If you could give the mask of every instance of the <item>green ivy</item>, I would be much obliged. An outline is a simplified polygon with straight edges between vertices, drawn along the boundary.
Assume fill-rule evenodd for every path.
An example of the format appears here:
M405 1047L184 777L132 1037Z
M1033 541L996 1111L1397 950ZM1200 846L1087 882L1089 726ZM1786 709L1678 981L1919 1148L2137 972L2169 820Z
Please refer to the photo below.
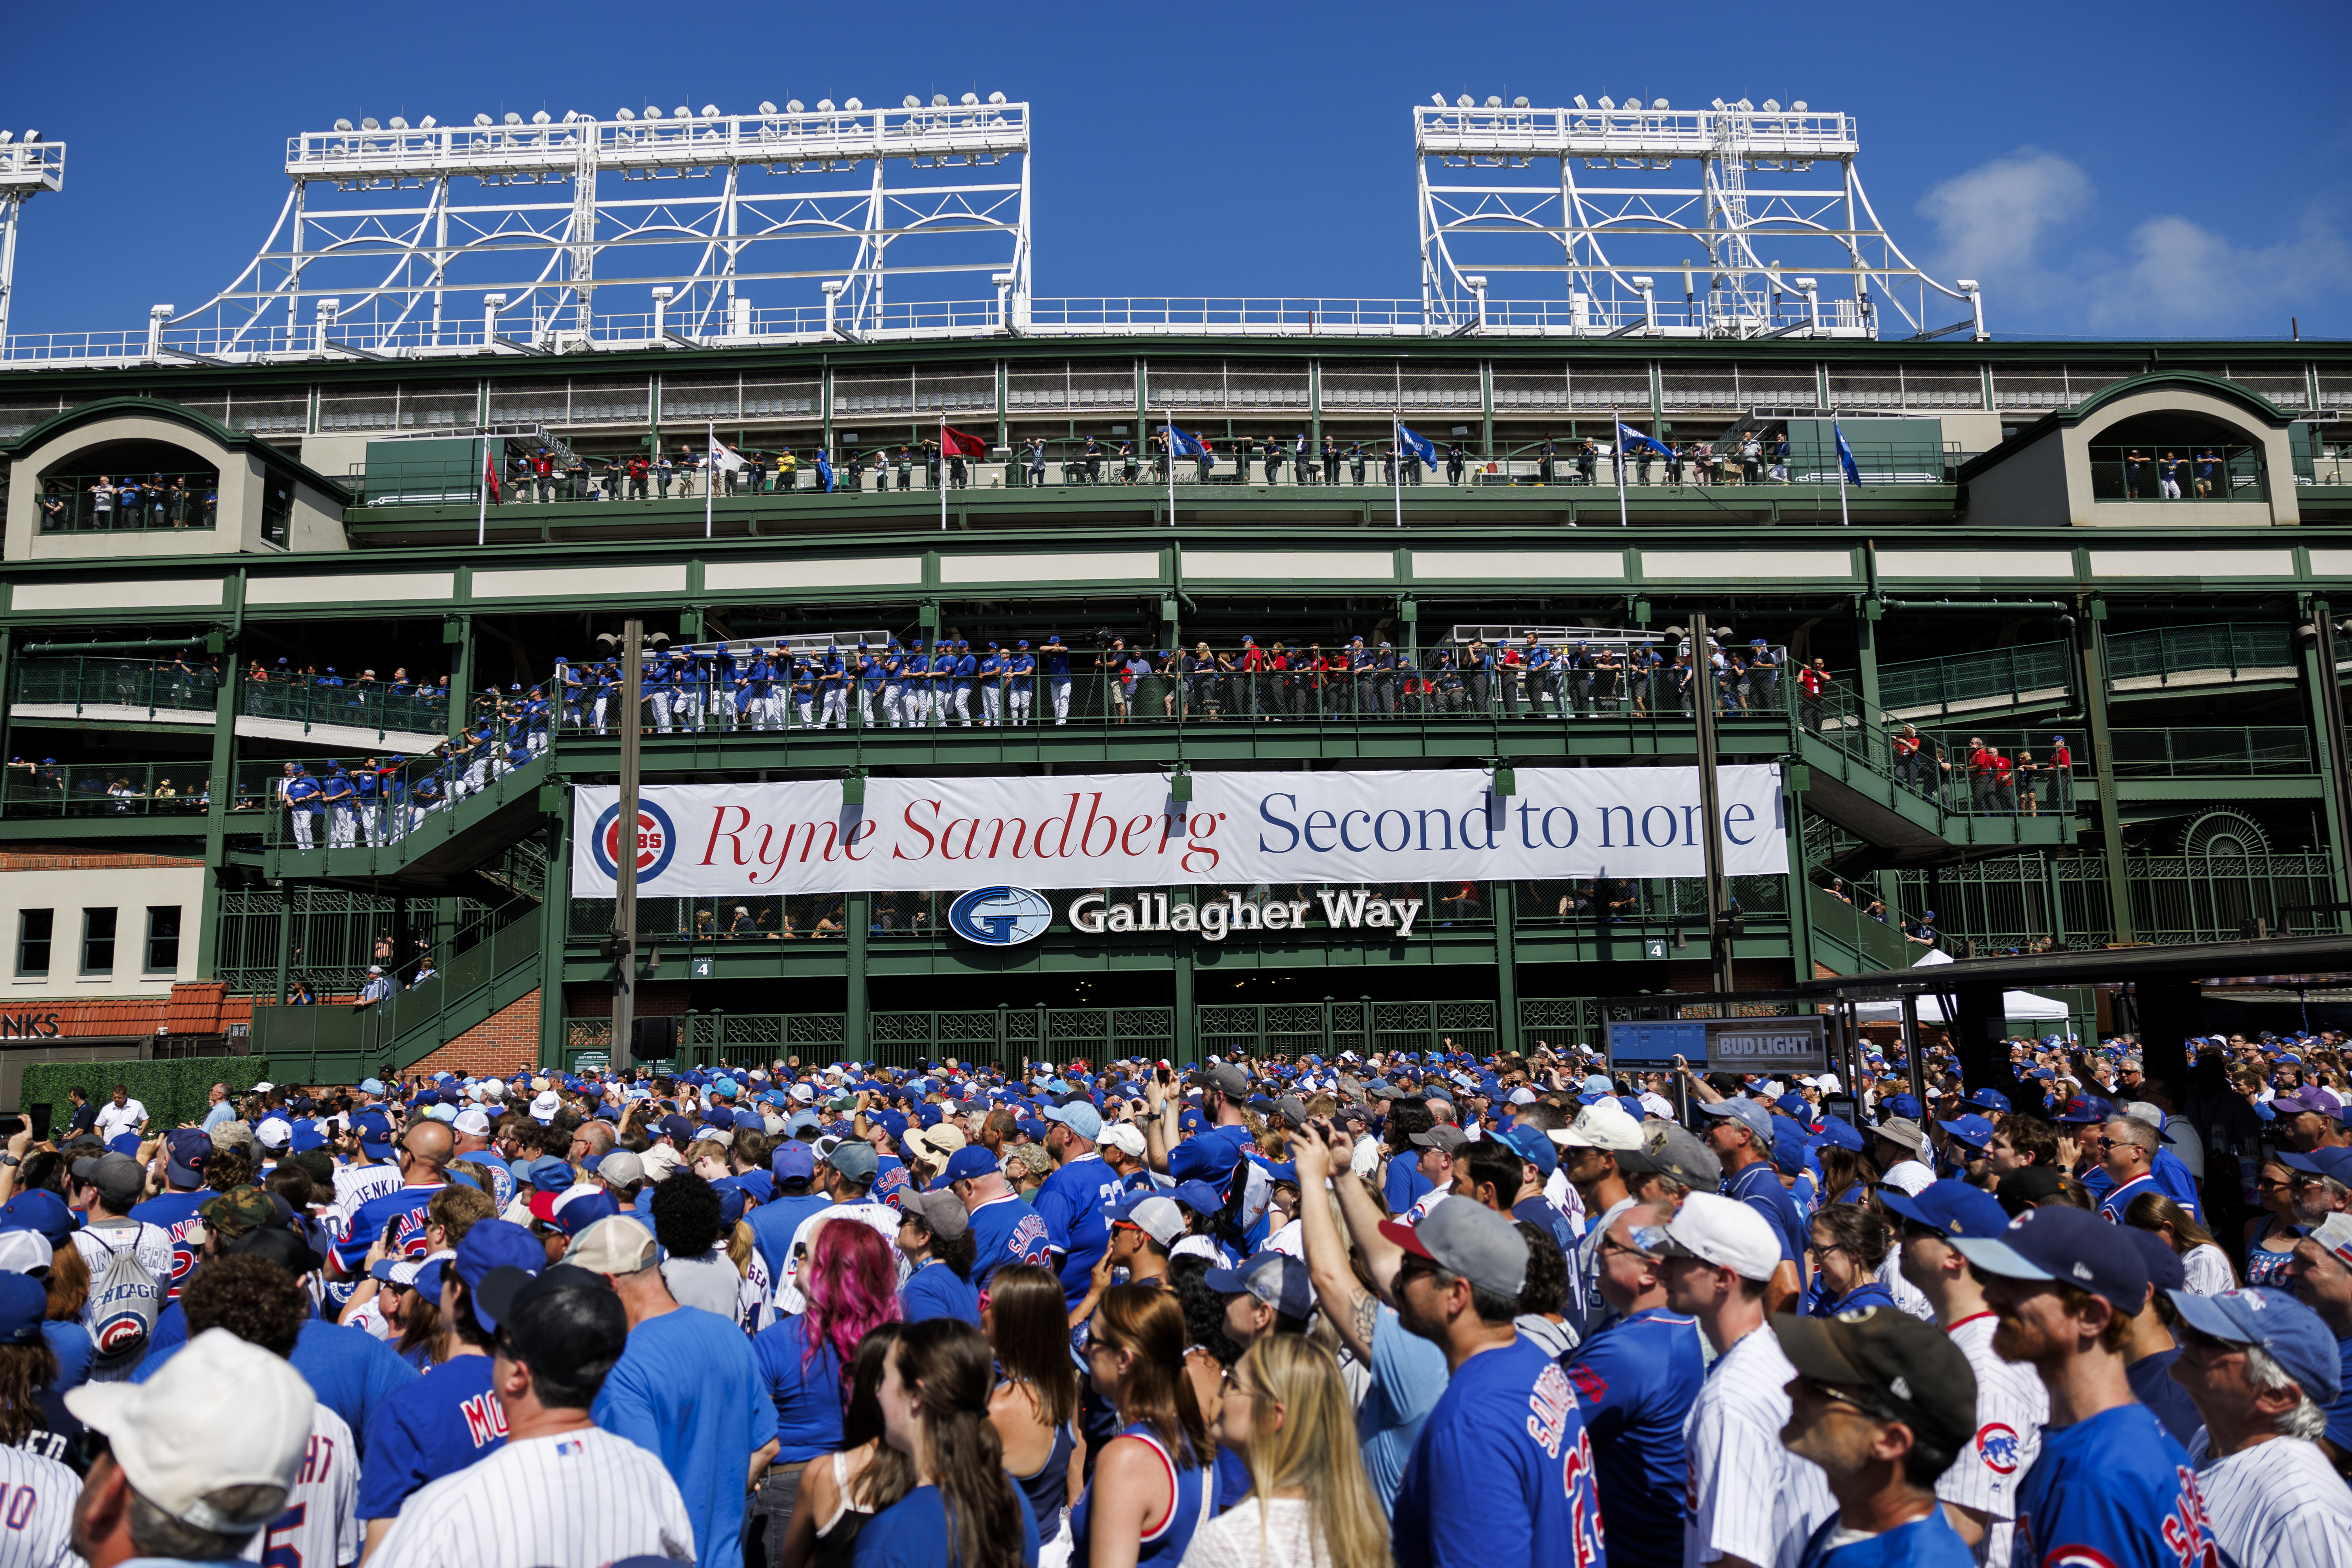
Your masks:
M268 1059L251 1057L214 1057L142 1060L29 1063L23 1068L19 1107L28 1115L40 1104L50 1107L48 1126L61 1130L72 1114L68 1090L78 1085L87 1090L93 1105L104 1105L116 1083L126 1085L130 1096L147 1107L151 1129L166 1129L202 1119L208 1106L210 1085L225 1082L235 1094L269 1079Z

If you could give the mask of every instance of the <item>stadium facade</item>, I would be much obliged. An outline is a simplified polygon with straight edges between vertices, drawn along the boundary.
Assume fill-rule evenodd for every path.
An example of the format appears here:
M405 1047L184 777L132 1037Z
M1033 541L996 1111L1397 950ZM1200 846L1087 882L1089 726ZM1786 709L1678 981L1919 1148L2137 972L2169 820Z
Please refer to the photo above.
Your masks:
M646 794L723 785L745 802L830 793L824 815L916 793L1051 799L1056 777L1151 776L1176 816L1238 777L1347 789L1358 773L1482 775L1493 807L1653 769L1664 801L1707 746L1726 768L1767 765L1780 864L1729 872L1711 930L1706 874L1490 858L1477 875L1384 876L1376 855L1334 876L1079 885L1041 875L1030 914L1017 877L743 876L740 891L667 894L650 868L636 917L635 1059L1031 1058L1598 1039L1597 998L1714 989L1713 945L1739 990L1910 964L1932 946L1978 954L2345 929L2347 596L2352 596L2352 479L2337 453L2352 347L2310 342L1895 339L1825 319L1674 330L1648 318L1350 322L1308 313L1056 331L1030 307L936 331L646 331L634 340L488 327L446 351L368 350L322 325L259 352L14 356L0 372L0 461L6 463L0 876L7 1102L26 1060L249 1050L284 1079L346 1081L371 1068L579 1062L612 1053L614 900L583 887L579 800L608 798L625 765L617 690L599 724L595 669L634 616L660 670L639 750ZM827 682L827 652L920 639L1019 658L917 716L898 680ZM805 688L761 685L754 662L778 646L810 664ZM1729 667L1678 675L1695 626L1719 642ZM1013 883L997 920L959 917L959 892ZM381 1005L351 1006L380 956L400 989ZM1545 673L1483 660L1535 633ZM1155 438L1171 423L1185 436L1170 474Z

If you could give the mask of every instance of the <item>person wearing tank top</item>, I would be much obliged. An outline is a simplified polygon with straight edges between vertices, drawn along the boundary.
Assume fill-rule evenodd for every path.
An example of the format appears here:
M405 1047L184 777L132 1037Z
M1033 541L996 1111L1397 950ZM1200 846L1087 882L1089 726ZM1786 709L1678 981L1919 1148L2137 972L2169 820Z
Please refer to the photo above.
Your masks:
M1106 1291L1089 1326L1085 1359L1094 1386L1116 1409L1122 1427L1096 1458L1087 1489L1071 1511L1072 1568L1176 1568L1214 1509L1214 1484L1207 1427L1184 1367L1185 1327L1182 1307L1171 1292L1121 1285Z

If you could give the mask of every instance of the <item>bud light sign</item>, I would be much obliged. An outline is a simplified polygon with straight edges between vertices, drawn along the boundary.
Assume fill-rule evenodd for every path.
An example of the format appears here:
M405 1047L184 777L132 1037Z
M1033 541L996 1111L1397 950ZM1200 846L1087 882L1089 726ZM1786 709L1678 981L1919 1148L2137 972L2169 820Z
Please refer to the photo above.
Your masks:
M957 934L979 945L1005 947L1025 943L1045 933L1055 915L1050 902L1040 893L1025 888L993 886L966 891L950 905L946 922Z

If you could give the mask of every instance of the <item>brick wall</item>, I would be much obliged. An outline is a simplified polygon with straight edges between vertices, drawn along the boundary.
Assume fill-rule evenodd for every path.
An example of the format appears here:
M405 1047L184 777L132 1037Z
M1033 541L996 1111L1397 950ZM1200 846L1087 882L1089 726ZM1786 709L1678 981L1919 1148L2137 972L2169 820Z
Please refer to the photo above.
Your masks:
M684 981L641 981L637 986L634 1012L638 1018L682 1016L688 1008L691 984ZM613 992L609 983L571 984L565 991L568 1017L608 1019L612 1016Z
M541 993L535 990L436 1049L407 1071L427 1075L444 1070L467 1076L504 1075L536 1066L539 1058Z
M0 849L0 871L54 871L58 870L193 868L204 865L201 858L183 858L142 854L91 853L36 847L27 848Z
M1736 992L1782 990L1790 986L1790 964L1786 959L1734 959L1733 984ZM1705 959L1671 961L1665 966L1667 985L1674 993L1702 994L1713 991L1713 975Z

